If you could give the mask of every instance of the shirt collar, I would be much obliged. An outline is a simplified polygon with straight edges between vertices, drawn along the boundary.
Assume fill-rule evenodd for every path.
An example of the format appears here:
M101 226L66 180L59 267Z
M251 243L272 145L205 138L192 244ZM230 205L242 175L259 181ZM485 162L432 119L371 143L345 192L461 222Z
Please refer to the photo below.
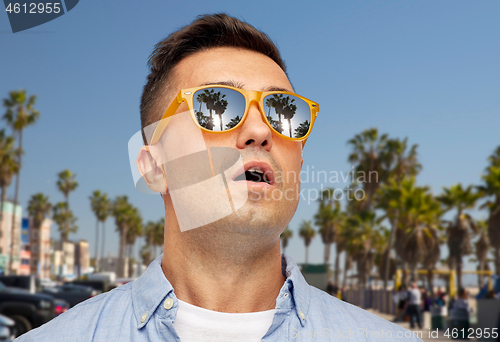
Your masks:
M146 325L159 305L166 296L172 296L174 301L177 301L173 293L174 289L165 276L161 267L161 263L163 255L163 253L150 264L144 274L132 283L132 300L134 313L139 329ZM310 288L296 264L290 256L282 254L282 273L287 278L276 301L276 309L286 309L295 308L296 314L303 327L308 314L310 299Z
M291 291L292 303L295 307L296 314L302 326L304 326L308 314L311 294L310 291L310 286L305 279L294 260L289 255L282 254L282 271L286 279L285 283L280 292L279 298L281 297L283 292Z
M152 261L144 273L136 280L132 284L132 300L134 313L139 329L146 325L149 320L162 300L173 291L173 287L164 275L161 265L163 255L162 253L159 257Z

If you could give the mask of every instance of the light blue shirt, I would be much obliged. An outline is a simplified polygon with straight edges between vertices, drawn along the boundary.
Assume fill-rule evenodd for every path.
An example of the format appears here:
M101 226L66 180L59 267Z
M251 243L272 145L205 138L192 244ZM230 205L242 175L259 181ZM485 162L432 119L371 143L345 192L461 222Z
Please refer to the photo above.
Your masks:
M177 315L178 303L174 290L161 269L162 255L151 263L143 275L135 281L122 286L83 302L42 326L27 333L16 340L20 342L30 341L43 342L72 341L133 341L137 342L148 341L180 341L173 325ZM357 307L342 301L322 291L307 284L298 267L290 257L282 255L282 269L286 280L276 300L276 311L272 324L262 340L266 342L301 341L330 341L334 340L369 341L398 341L402 339L410 341L422 341L410 331Z

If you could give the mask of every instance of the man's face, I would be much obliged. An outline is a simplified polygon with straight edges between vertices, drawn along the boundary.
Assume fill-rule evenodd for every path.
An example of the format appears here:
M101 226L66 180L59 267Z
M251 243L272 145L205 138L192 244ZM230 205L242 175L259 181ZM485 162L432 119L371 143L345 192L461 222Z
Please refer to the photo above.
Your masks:
M240 152L245 166L254 165L271 170L274 181L269 184L263 182L257 183L246 181L228 180L248 191L248 201L234 213L223 219L212 223L220 227L226 227L231 230L246 234L279 234L291 219L297 207L300 188L300 179L299 174L302 164L302 143L282 139L267 126L256 103L251 103L245 122L235 130L221 134L202 132L207 147L230 147ZM198 52L184 59L174 68L173 79L172 96L182 89L209 84L225 84L248 90L256 90L260 91L279 90L294 91L282 69L271 58L256 52L224 47ZM187 111L187 106L184 102L177 112ZM175 123L173 120L169 130L176 130ZM194 123L183 121L183 125L195 125ZM207 229L206 225L198 229Z

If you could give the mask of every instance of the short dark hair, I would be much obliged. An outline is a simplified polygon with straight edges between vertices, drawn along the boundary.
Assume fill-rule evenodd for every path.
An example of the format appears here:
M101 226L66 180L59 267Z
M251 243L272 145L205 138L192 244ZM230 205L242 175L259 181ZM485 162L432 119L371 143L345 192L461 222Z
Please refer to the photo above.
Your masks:
M148 62L150 72L143 90L140 107L141 127L143 129L159 120L166 105L160 100L165 99L170 78L173 69L181 60L194 53L216 47L235 47L250 50L264 54L276 62L286 74L286 68L278 49L268 36L251 25L223 13L199 16L194 22L171 34L167 38L156 44Z

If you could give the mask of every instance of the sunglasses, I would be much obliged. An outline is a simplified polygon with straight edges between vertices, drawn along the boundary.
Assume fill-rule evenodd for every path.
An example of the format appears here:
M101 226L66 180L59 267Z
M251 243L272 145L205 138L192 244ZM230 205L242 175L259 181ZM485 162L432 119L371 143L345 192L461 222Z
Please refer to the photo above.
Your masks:
M202 131L214 133L229 132L239 127L246 119L250 105L254 100L258 105L264 122L279 136L285 139L295 141L301 141L304 145L312 129L315 119L319 112L319 104L292 92L280 91L273 91L265 92L246 90L224 85L208 85L181 90L163 115L154 132L150 141L150 145L155 144L160 138L172 117L182 103L186 102L194 122Z

